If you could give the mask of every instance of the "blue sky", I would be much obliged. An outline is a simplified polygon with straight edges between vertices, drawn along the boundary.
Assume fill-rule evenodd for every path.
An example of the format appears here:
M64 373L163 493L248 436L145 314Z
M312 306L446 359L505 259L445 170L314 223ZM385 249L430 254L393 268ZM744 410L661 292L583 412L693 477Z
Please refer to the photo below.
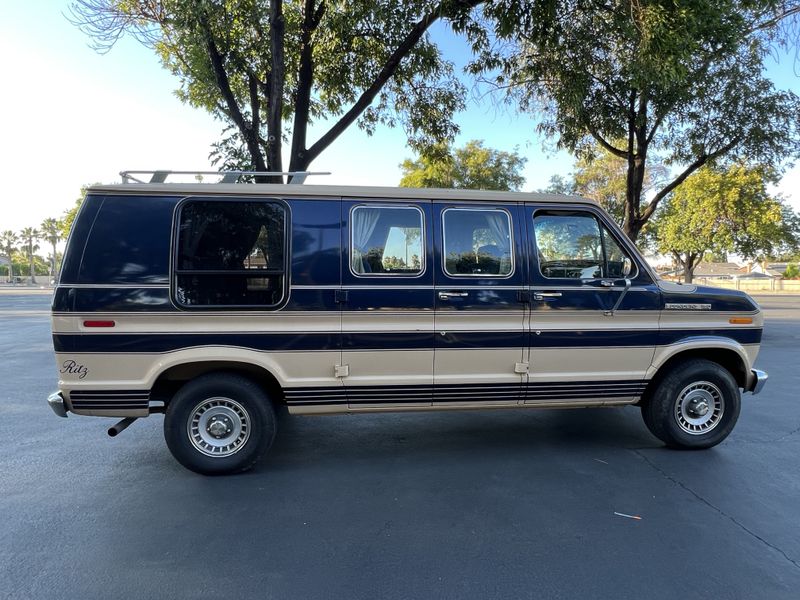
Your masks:
M67 3L41 0L6 3L0 23L0 54L13 58L4 65L4 89L0 97L0 160L6 179L0 203L0 230L36 225L45 217L58 216L74 201L82 183L117 181L121 169L207 169L210 144L218 137L222 125L203 112L181 104L173 94L177 81L161 68L154 54L131 39L123 39L108 55L99 55L88 47L88 39L65 19ZM544 187L553 174L566 174L571 170L572 158L535 134L536 119L516 114L485 97L456 117L462 131L456 143L482 138L488 146L509 151L516 146L527 159L525 191ZM310 168L334 173L318 182L361 185L396 185L400 178L399 163L411 154L402 131L381 128L371 137L354 127L342 135ZM784 57L768 67L776 86L800 93L800 81L792 57ZM442 25L433 32L449 58L463 65L468 47ZM779 190L800 210L800 166L786 174ZM319 129L311 128L311 140Z

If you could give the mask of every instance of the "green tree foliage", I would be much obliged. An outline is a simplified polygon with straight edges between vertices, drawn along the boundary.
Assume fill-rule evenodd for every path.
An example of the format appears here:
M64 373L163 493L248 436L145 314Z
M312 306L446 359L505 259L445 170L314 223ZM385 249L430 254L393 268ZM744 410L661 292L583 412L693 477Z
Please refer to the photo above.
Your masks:
M783 275L785 279L800 279L800 265L796 264L789 264L786 269Z
M627 192L627 162L598 145L592 152L592 156L582 155L577 158L573 178L573 185L576 193L596 201L623 227L625 219L625 204ZM645 194L662 184L667 175L667 170L665 166L656 160L651 160L644 173L643 192Z
M546 188L537 190L540 193L544 193L564 195L571 195L577 193L574 180L570 177L567 177L557 174L550 177Z
M499 32L512 46L497 43L494 36L475 37L479 55L470 68L475 72L492 73L497 83L508 90L521 109L543 114L540 131L557 139L560 146L589 159L597 156L595 143L625 163L624 230L634 240L663 200L704 164L733 163L744 159L777 168L800 152L800 99L792 92L777 91L763 73L764 58L772 48L793 42L791 26L800 14L800 0L626 0L618 2L595 0L567 0L547 14L551 18L522 20L514 30ZM643 205L647 170L655 152L677 172L656 190L648 204ZM531 0L532 7L550 6L550 2Z
M727 169L704 167L691 176L683 185L676 189L658 218L657 236L660 252L674 256L678 264L684 268L685 282L692 282L694 269L706 252L736 252L747 258L761 258L772 254L787 244L796 243L795 234L787 229L783 220L784 207L780 200L769 195L767 187L771 180L768 169L734 165Z
M443 59L427 30L440 20L462 29L480 0L376 0L372 2L332 2L328 0L131 0L79 0L71 5L73 21L92 37L98 50L107 51L126 32L157 52L165 68L179 79L178 95L184 102L207 110L225 123L224 136L211 155L225 167L250 167L259 170L283 171L282 146L289 142L289 170L305 170L343 131L354 124L371 134L377 125L403 126L414 149L452 138L458 129L450 117L464 105L465 91L450 62ZM308 125L313 122L325 122L325 128L315 141L308 140Z
M29 263L29 282L32 284L36 284L35 274L36 254L35 254L39 247L36 243L41 237L41 233L35 228L30 227L23 229L20 233L20 237L24 245L22 245Z
M0 249L9 262L9 269L7 272L8 282L13 282L13 277L14 255L18 245L19 241L17 234L10 230L4 230L0 235Z
M527 160L516 151L506 152L485 147L482 141L472 140L460 148L453 149L449 146L439 145L430 152L424 153L416 160L407 159L400 165L403 173L400 183L400 187L427 187L492 190L519 190L526 180L521 174Z
M51 279L54 277L57 270L57 260L58 256L57 249L57 244L62 238L61 234L64 226L60 220L53 218L47 218L40 224L40 231L43 239L52 245L52 253L50 259L50 269L49 274Z

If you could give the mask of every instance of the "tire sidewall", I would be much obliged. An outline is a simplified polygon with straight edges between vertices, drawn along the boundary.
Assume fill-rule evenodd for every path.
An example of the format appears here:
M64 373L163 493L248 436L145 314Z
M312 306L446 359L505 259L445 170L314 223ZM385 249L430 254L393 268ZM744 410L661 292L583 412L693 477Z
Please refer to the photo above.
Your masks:
M741 395L737 384L732 375L723 367L711 361L697 359L678 364L662 380L650 400L649 412L645 420L652 432L671 447L688 449L707 448L717 445L729 435L738 420L741 407ZM717 426L707 433L696 435L689 434L680 427L675 416L676 402L682 390L691 384L699 381L707 381L717 386L722 394L724 405L724 412Z
M200 474L213 475L242 472L252 467L269 448L275 436L276 422L271 403L263 389L252 381L240 375L221 373L201 376L184 385L175 395L167 406L164 423L164 434L167 445L173 456L185 467ZM225 397L236 401L245 409L250 420L250 435L239 451L232 455L224 457L207 456L193 446L187 430L189 416L201 401L213 397Z

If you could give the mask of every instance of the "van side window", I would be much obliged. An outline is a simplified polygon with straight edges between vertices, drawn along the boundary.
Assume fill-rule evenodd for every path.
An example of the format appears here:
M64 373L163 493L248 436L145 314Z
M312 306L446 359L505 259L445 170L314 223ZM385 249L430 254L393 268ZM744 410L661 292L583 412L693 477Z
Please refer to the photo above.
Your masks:
M190 200L183 204L180 211L176 249L175 270L175 297L179 304L191 307L208 307L231 306L263 308L278 305L283 298L285 285L286 229L284 208L278 203L259 201L216 201Z
M569 278L573 279L614 278L623 277L623 259L628 257L605 227L604 228L592 214L579 212L558 212L540 211L534 215L534 230L540 273L547 278Z
M407 206L400 207L382 206L357 206L351 212L351 232L350 255L351 269L356 276L375 276L390 275L413 276L420 275L424 270L423 227L423 214L418 208Z
M451 276L500 277L509 276L513 270L512 242L510 216L507 212L499 209L446 209L443 213L444 245L444 271Z
M115 196L107 198L92 196L92 204L101 203L99 210L94 212L93 219L86 223L87 214L75 228L79 232L70 243L69 257L62 281L68 282L75 266L79 263L77 283L104 284L169 284L170 235L175 202L170 197ZM80 232L89 237L85 241L85 248L81 246Z

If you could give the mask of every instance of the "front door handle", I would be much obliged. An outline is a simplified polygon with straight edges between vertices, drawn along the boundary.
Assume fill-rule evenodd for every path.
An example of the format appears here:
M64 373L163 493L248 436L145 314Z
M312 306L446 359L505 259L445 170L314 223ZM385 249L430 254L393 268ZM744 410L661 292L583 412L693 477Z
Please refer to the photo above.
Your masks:
M534 300L539 301L543 301L549 298L557 298L562 296L562 292L534 292Z
M464 298L468 296L468 292L461 292L455 291L451 292L445 291L440 291L438 294L440 300L448 300L454 298Z

